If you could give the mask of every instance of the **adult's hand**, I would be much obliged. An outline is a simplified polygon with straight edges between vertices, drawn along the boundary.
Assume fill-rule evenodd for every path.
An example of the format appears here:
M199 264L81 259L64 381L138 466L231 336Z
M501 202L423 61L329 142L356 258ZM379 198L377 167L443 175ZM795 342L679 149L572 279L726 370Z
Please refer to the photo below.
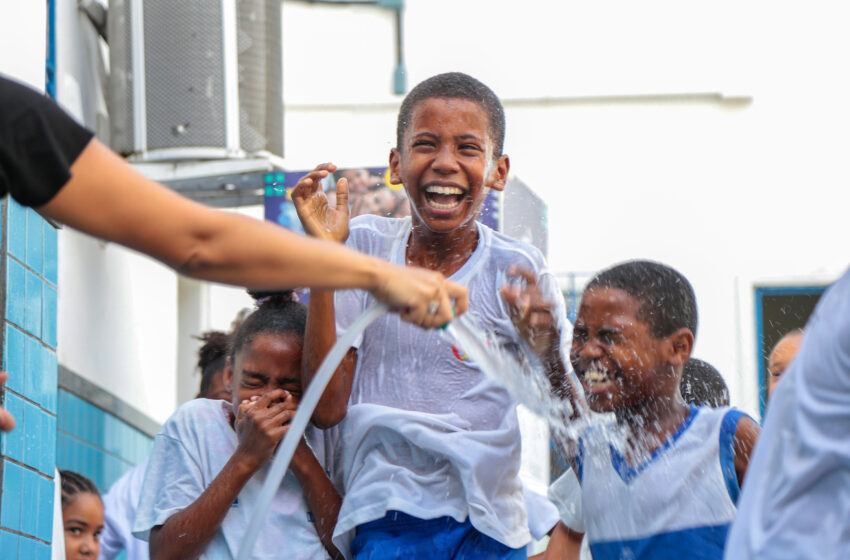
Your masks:
M7 432L12 430L15 425L15 421L13 416L7 411L0 406L0 432ZM8 378L8 374L4 372L0 372L0 388L6 382Z
M378 299L389 304L399 312L402 319L426 328L439 327L451 321L453 317L466 311L468 307L468 292L464 286L449 281L440 273L416 267L405 267L390 265L383 271L384 275L373 292Z

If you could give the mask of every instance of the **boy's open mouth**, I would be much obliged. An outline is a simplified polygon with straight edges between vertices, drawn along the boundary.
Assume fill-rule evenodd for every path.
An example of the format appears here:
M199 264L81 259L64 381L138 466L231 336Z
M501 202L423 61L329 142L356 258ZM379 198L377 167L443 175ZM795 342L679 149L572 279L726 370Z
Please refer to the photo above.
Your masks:
M451 210L460 205L465 195L464 190L458 187L452 186L430 185L425 188L425 197L428 204L435 209L440 210Z
M592 392L599 392L608 391L612 389L615 382L614 374L604 369L596 368L590 368L585 371L583 375L584 386Z

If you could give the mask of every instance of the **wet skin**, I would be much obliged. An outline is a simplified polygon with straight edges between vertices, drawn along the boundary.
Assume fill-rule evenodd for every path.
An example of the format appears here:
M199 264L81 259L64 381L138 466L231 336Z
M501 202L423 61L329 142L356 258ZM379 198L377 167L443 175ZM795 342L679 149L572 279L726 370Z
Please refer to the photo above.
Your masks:
M490 189L503 190L509 167L507 155L493 159L493 142L489 135L489 120L486 112L478 103L463 99L443 99L429 98L418 103L412 113L411 121L400 147L390 152L390 179L393 184L403 184L411 204L412 234L406 251L409 262L448 274L457 270L475 249L478 235L475 223Z
M62 508L65 545L65 556L67 560L98 558L100 547L99 538L104 526L104 514L103 505L100 497L94 494L86 492L75 495L70 503Z
M583 297L574 329L570 357L573 367L583 386L589 406L596 412L615 412L621 419L636 415L645 416L648 410L654 408L671 409L681 416L686 409L678 390L679 380L674 368L683 357L673 338L679 331L668 337L657 338L652 335L649 325L638 318L639 302L624 291L614 288L597 287L587 291Z

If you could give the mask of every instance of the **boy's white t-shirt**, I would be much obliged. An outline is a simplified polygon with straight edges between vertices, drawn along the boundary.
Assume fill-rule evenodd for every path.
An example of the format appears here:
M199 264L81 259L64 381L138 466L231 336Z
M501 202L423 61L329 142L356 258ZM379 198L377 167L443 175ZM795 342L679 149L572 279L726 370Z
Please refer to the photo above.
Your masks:
M741 496L738 515L727 542L725 559L850 559L850 269L821 297L807 325L800 349L779 383L770 400L763 428L750 461Z
M385 314L375 321L353 345L358 348L357 364L347 415L340 427L344 450L344 497L334 538L342 550L358 525L383 517L390 509L425 519L448 515L461 522L469 518L476 529L512 548L524 547L530 539L519 474L521 445L515 400L500 386L488 379L439 329L425 330L401 321L397 314ZM541 292L557 305L556 313L565 337L569 331L562 295L538 250L478 224L479 242L469 260L449 279L468 286L470 301L469 316L503 347L519 352L521 341L498 290L507 282L510 265L520 265L532 270L539 279ZM393 219L362 215L352 220L347 246L403 266L411 219ZM364 311L376 302L369 293L358 290L337 291L335 302L338 333L343 331Z
M155 438L133 527L134 536L148 541L151 528L164 523L171 516L192 504L219 473L236 449L238 442L236 434L230 423L230 404L220 400L196 399L184 404L167 420ZM318 536L299 483L292 472L288 471L275 497L253 552L253 558L321 559L329 557ZM268 463L245 484L201 558L224 559L235 557L253 512L252 506L257 500L269 468ZM334 443L321 431L308 426L306 437L320 464L326 467L332 459Z

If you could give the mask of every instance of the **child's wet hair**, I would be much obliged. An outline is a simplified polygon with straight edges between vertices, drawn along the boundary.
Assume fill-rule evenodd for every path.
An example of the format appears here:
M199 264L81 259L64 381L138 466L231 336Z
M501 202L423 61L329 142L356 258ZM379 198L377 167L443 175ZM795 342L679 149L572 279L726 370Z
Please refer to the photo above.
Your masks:
M289 333L297 335L303 341L306 328L307 310L306 306L298 301L293 290L278 292L262 292L249 290L248 293L257 301L257 309L242 322L233 334L230 350L231 363L235 360L236 355L246 343L250 342L258 334L269 333L280 334Z
M397 125L397 148L401 150L405 133L411 122L415 107L421 102L428 99L466 99L477 103L483 108L487 115L489 124L488 132L493 142L493 157L498 158L502 156L505 134L505 118L504 109L500 100L490 88L476 79L466 74L458 72L451 72L433 76L421 82L410 91L403 101L399 110Z
M88 478L76 472L67 470L60 470L59 473L61 481L61 503L62 507L68 506L75 498L79 494L89 493L100 497L100 492L94 483Z
M613 288L622 290L639 302L637 318L648 325L653 336L659 338L666 336L681 328L688 328L696 337L698 318L694 291L689 281L680 273L671 267L653 261L637 260L616 265L597 274L587 285L585 290L596 288Z
M719 371L709 363L691 357L685 364L680 382L680 391L684 400L688 404L693 404L697 406L720 407L729 405L729 390Z
M201 378L199 394L204 396L208 391L213 379L216 374L224 369L230 346L231 336L225 332L219 331L206 331L198 338L205 343L198 349L198 359L197 366L201 373Z

